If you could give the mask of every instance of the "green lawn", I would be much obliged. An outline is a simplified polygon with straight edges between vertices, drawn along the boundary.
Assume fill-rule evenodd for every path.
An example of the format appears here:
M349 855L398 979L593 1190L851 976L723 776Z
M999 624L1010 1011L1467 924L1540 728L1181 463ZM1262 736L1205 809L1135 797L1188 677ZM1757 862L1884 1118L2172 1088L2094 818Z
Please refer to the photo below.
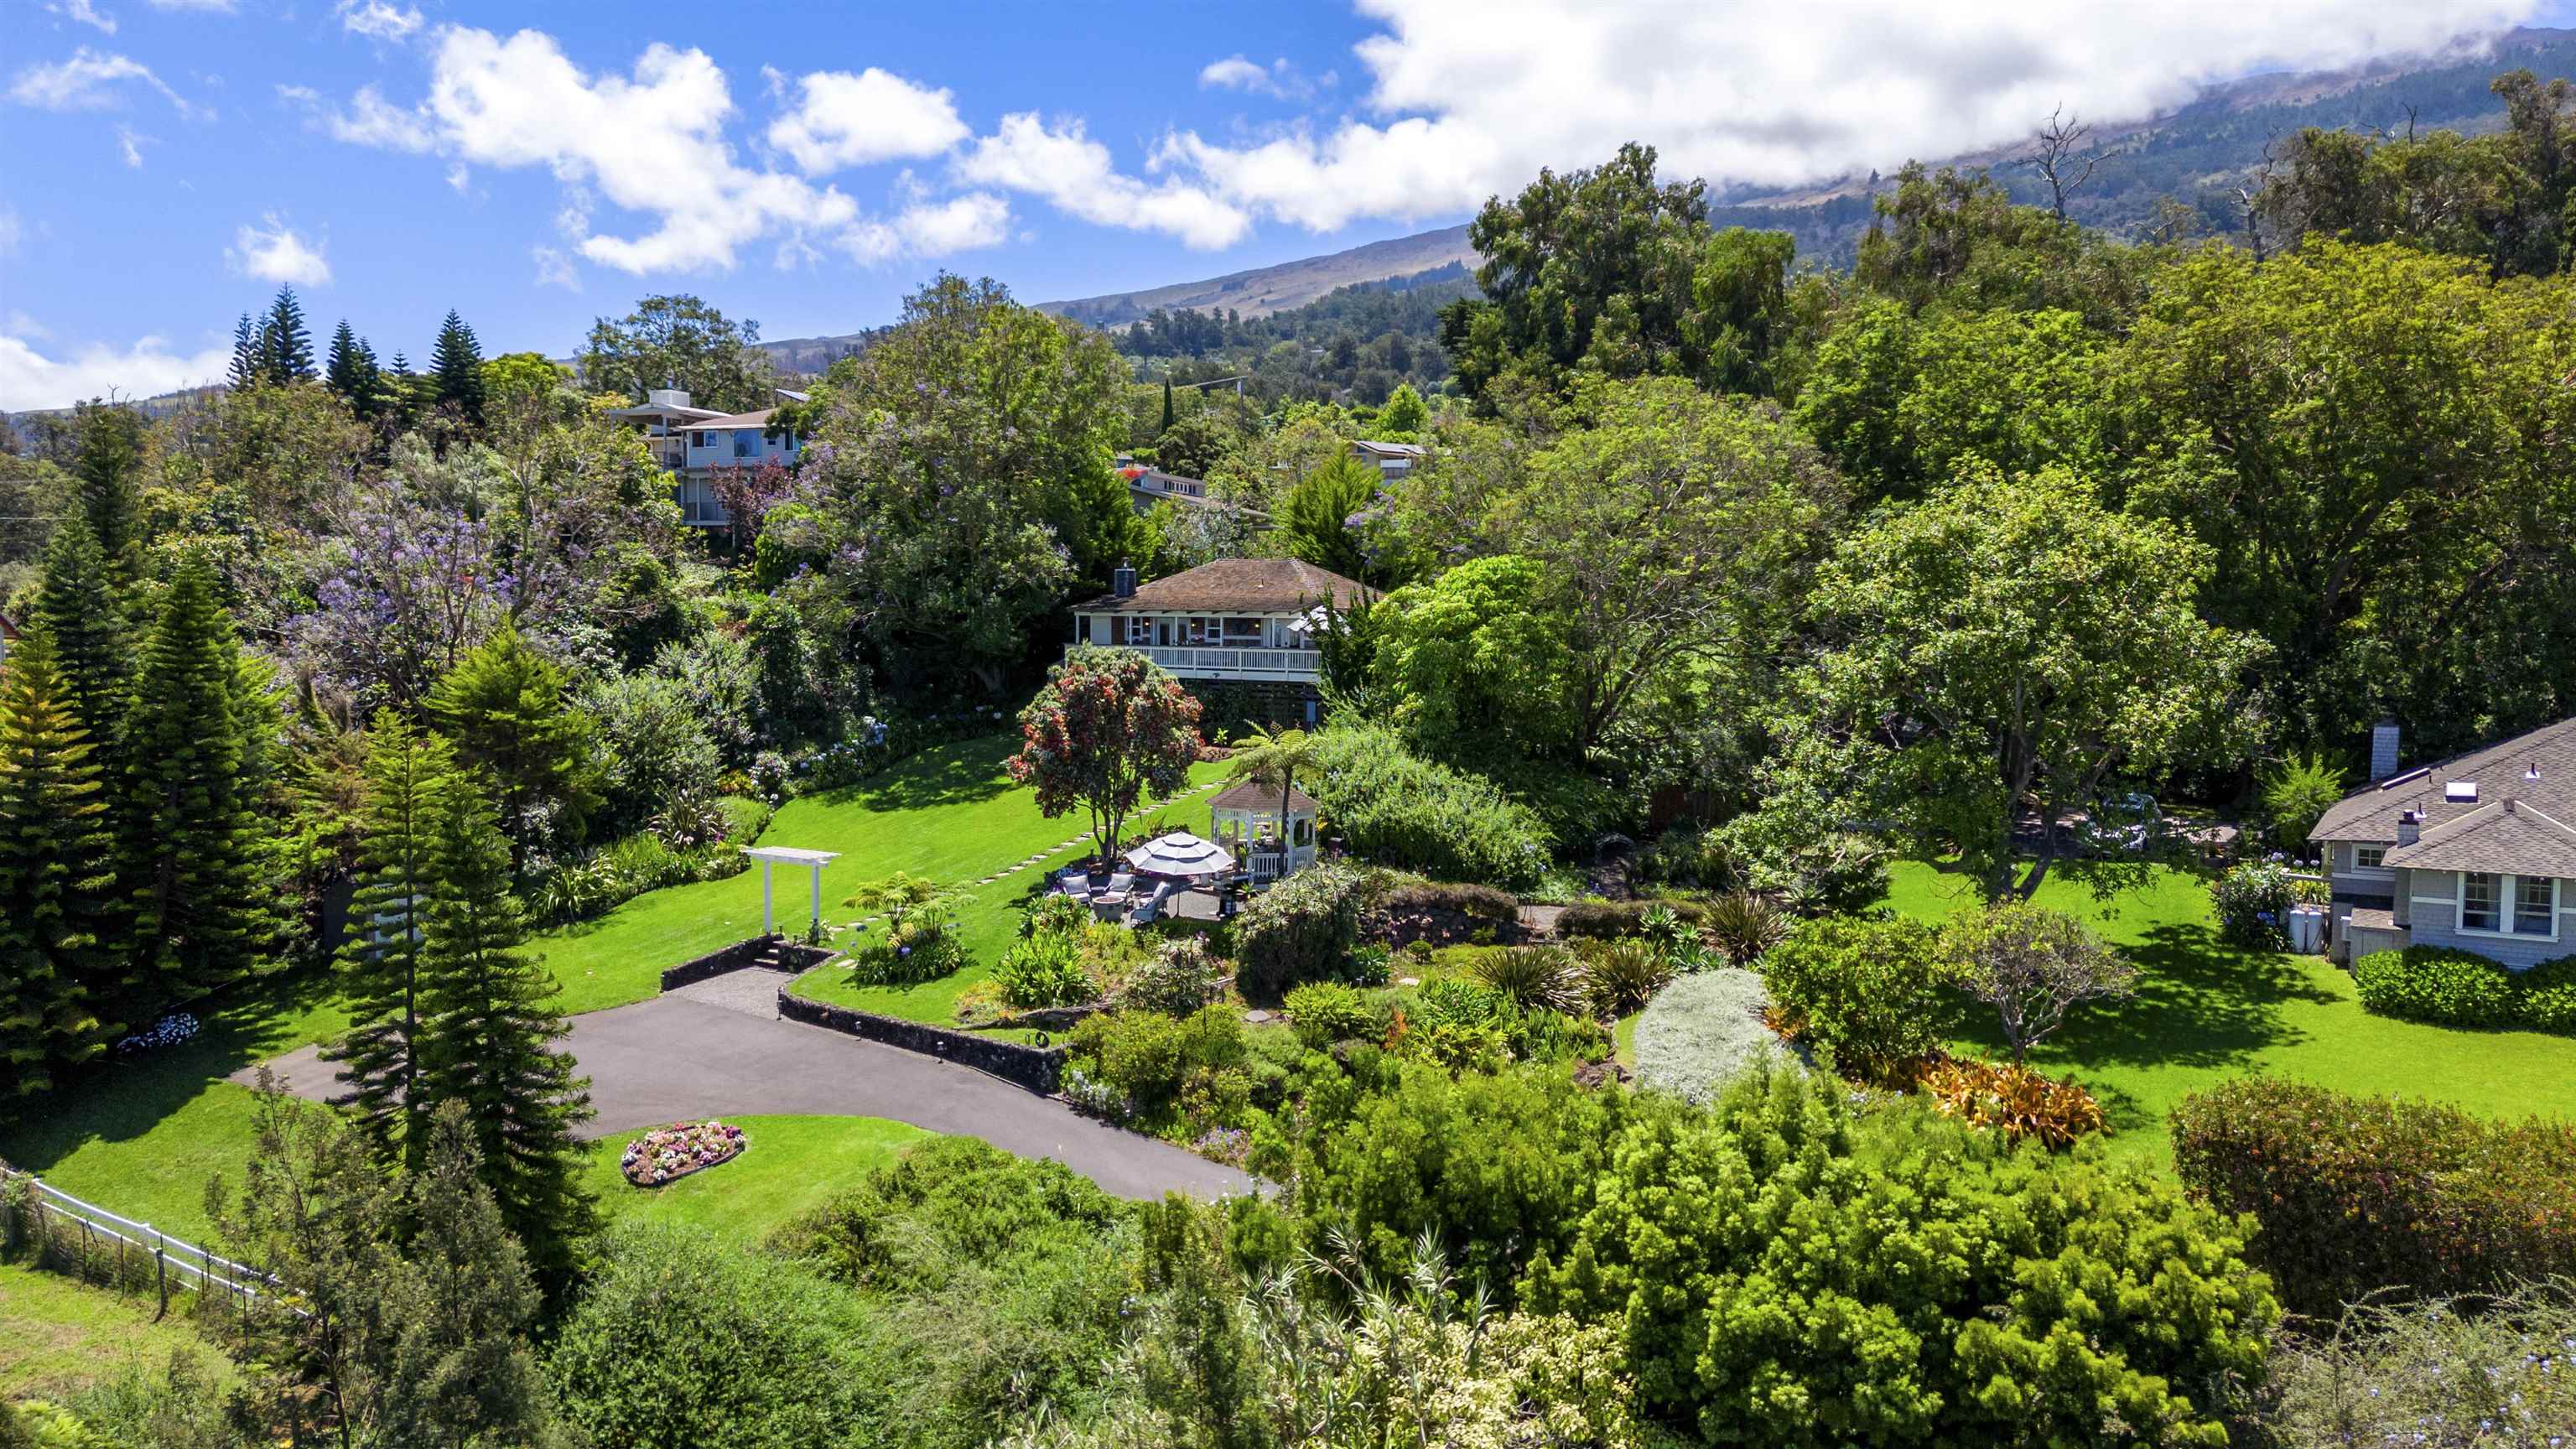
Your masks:
M2468 1031L2395 1021L2362 1011L2347 973L2322 957L2235 951L2218 945L2203 881L2188 873L2160 869L2148 887L2102 902L2083 887L2052 879L2039 892L2041 902L2083 916L2143 968L2135 999L2086 1009L2032 1053L2034 1066L2079 1080L2103 1100L2113 1125L2112 1151L2170 1168L2167 1115L2183 1096L2221 1080L2256 1072L2276 1073L2350 1092L2433 1098L2491 1117L2576 1116L2576 1039L2525 1032ZM1904 915L1932 920L1976 901L1975 886L1962 875L1909 861L1896 866L1887 905ZM2001 1038L1985 1029L1960 1044L1997 1056Z
M902 871L968 888L960 919L975 966L941 982L907 990L853 991L814 976L799 988L817 997L920 1020L948 1023L956 992L983 976L1016 927L1019 905L1035 891L1039 871L1015 872L987 887L971 883L1057 845L1086 828L1084 817L1042 818L1028 789L1011 784L1001 765L1017 749L1017 737L997 735L923 752L878 779L849 790L795 799L778 810L761 843L841 853L822 873L826 921L848 922L856 913L840 904L858 885ZM601 918L548 933L535 942L563 986L563 1010L579 1013L648 998L657 992L660 970L757 933L761 920L761 877L757 868L729 879L661 890L629 901ZM777 914L783 929L802 928L810 897L807 871L781 868L776 879ZM1192 800L1171 808L1169 817L1204 828L1204 803ZM1222 766L1200 764L1191 772L1194 784L1220 778ZM1080 852L1047 862L1061 865Z
M194 1300L184 1296L174 1303L171 1315L157 1320L155 1299L122 1295L66 1276L0 1261L0 1398L59 1398L135 1364L157 1371L175 1350L192 1354L221 1383L232 1378L231 1363L197 1333L183 1309Z
M936 1135L904 1123L863 1117L753 1115L723 1119L744 1131L752 1145L731 1162L649 1190L628 1184L618 1170L619 1154L640 1132L604 1139L596 1149L588 1176L589 1185L614 1219L672 1224L753 1240L821 1204L891 1160L905 1147Z

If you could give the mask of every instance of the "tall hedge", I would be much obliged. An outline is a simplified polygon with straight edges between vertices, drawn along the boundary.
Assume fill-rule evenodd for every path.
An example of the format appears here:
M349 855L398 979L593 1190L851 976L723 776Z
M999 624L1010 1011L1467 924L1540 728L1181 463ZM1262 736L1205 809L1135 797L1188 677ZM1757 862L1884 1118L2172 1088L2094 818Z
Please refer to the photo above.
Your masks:
M1443 879L1471 881L1519 891L1535 887L1548 864L1553 842L1538 815L1490 781L1410 753L1392 731L1374 726L1332 728L1315 739L1317 769L1302 782L1353 851L1378 864L1415 869Z
M1247 998L1275 1002L1291 987L1338 974L1358 940L1361 885L1358 873L1340 862L1324 861L1287 877L1247 903L1234 923L1239 988Z
M2296 1312L2329 1319L2349 1302L2391 1285L2425 1296L2496 1290L2518 1279L2576 1273L2576 1125L2542 1121L2494 1122L2434 1103L2352 1095L2278 1078L2248 1076L2186 1098L2172 1117L2177 1169L2191 1193L2225 1212L2252 1214L2262 1227L2253 1245L2253 1259L2273 1275L2286 1304Z

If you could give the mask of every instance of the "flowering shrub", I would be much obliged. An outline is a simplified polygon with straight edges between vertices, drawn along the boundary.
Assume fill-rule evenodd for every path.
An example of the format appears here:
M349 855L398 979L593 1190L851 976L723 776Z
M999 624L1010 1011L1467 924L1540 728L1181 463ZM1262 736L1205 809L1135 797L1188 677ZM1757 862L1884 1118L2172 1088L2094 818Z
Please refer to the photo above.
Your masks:
M2288 913L2298 897L2287 867L2274 859L2241 864L2220 875L2210 887L2222 943L2241 949L2280 950L2288 948Z
M2491 1291L2521 1280L2576 1274L2576 1125L2550 1121L2491 1122L2442 1104L2345 1094L2275 1078L2246 1077L2185 1098L2172 1116L2177 1173L2193 1194L2226 1213L2251 1213L2262 1226L2253 1241L2255 1264L2271 1273L2288 1307L2329 1320L2347 1303L2395 1283L2426 1295Z
M2273 1367L2281 1405L2271 1417L2288 1443L2302 1445L2524 1445L2554 1449L2576 1442L2576 1284L2563 1282L2530 1285L2500 1297L2368 1305L2346 1314L2330 1340L2286 1339Z
M1202 1156L1218 1162L1239 1166L1243 1163L1250 1150L1250 1133L1241 1127L1218 1127L1205 1132L1191 1144L1191 1150Z
M2364 955L2353 964L2354 981L2363 1007L2377 1014L2411 1020L2464 1027L2503 1027L2517 1024L2521 1014L2514 974L2492 961L2468 952L2434 946L2414 946Z
M728 1161L746 1149L749 1141L742 1130L715 1119L700 1123L683 1123L646 1132L628 1144L621 1155L620 1170L627 1180L637 1187L656 1187Z
M136 1056L177 1046L194 1038L201 1031L200 1023L191 1013L177 1012L163 1016L149 1029L120 1039L114 1047L120 1056Z

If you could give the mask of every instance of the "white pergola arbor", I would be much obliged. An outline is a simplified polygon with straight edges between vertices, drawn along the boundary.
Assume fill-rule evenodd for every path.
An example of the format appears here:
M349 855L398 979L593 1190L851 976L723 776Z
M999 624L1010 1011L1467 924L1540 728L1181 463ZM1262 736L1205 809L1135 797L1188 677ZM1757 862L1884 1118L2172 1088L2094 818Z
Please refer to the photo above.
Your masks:
M760 863L762 873L763 935L775 935L773 882L775 867L779 865L804 866L810 870L812 924L819 926L822 893L820 883L822 867L838 858L839 853L784 847L742 847L745 856Z

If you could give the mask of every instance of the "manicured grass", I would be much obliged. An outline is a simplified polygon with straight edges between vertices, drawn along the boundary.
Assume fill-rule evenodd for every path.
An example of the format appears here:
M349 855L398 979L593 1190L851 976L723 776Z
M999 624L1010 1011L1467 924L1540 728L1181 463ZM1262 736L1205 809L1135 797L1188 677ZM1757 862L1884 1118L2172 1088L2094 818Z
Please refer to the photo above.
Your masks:
M2170 1170L2167 1116L2184 1095L2232 1077L2259 1072L2289 1076L2348 1092L2431 1098L2493 1118L2576 1117L2576 1039L2532 1033L2468 1031L2389 1020L2362 1011L2347 973L2322 957L2234 951L2217 943L2205 886L2197 875L2160 869L2148 886L2105 902L2061 879L2042 884L2040 902L2081 915L2143 969L2135 999L2085 1008L2031 1055L2035 1067L2079 1080L2103 1100L2112 1124L2111 1151ZM1977 901L1974 884L1956 873L1910 861L1896 866L1887 905L1904 915L1935 920ZM1980 1019L1961 1046L2000 1057L2002 1040Z
M968 888L959 919L977 967L927 987L844 996L811 984L807 994L924 1021L950 1022L956 992L980 978L1017 926L1019 904L1034 892L1038 871L1016 872L1018 862L1085 830L1087 817L1042 818L1028 789L1011 784L1001 765L1019 747L1015 736L997 735L926 751L861 787L788 801L762 836L762 844L840 852L822 874L826 922L848 923L857 913L841 904L857 886L901 871ZM563 986L562 1010L579 1013L648 998L657 992L660 970L757 933L761 923L761 876L757 868L735 877L648 893L595 920L549 932L535 942ZM775 878L777 916L783 930L801 928L809 908L809 874L782 867ZM1174 806L1169 817L1206 828L1203 799ZM1218 779L1224 767L1202 764L1191 771L1194 784ZM997 871L1015 872L984 888L971 883ZM1055 866L1076 857L1078 850L1047 862Z
M203 1199L207 1181L219 1172L237 1183L252 1135L254 1092L225 1080L228 1074L292 1048L339 1033L346 1026L346 1012L325 976L310 974L254 983L197 1008L204 1030L189 1044L136 1061L98 1066L45 1098L37 1109L0 1127L0 1160L36 1173L61 1190L202 1245L209 1234Z
M202 1338L185 1315L193 1296L179 1297L168 1317L156 1320L156 1299L124 1295L70 1277L0 1261L0 1398L59 1398L111 1376L132 1364L158 1371L175 1351L191 1354L219 1385L235 1376L231 1362Z
M752 1145L732 1161L656 1188L638 1188L626 1182L618 1169L619 1154L640 1132L605 1139L596 1147L587 1180L603 1207L618 1221L643 1221L756 1240L851 1187L913 1143L936 1135L902 1122L863 1117L756 1115L722 1119L743 1130Z

